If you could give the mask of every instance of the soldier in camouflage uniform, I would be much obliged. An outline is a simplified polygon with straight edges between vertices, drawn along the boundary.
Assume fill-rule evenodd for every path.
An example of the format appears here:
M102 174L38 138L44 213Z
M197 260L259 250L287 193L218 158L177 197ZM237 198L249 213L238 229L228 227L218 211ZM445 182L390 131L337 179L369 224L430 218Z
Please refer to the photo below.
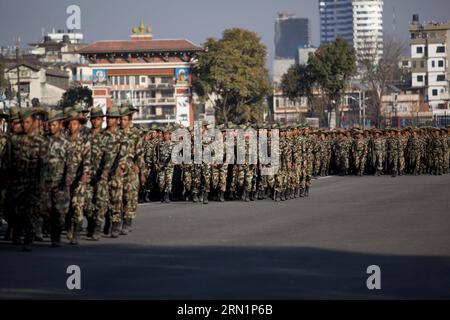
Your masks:
M75 245L78 244L78 240L81 229L87 202L90 201L87 189L91 172L91 145L86 135L82 135L80 130L82 126L86 122L86 118L76 111L71 111L65 121L67 125L69 132L70 149L69 156L75 167L75 177L70 183L70 204L68 218L69 227L68 228L67 236L71 244Z
M61 233L69 207L70 201L70 194L69 190L71 181L75 179L75 167L71 161L69 154L70 143L62 134L63 125L62 121L66 119L61 111L51 110L48 116L48 122L49 132L47 153L44 159L44 183L42 195L43 213L49 218L52 247L59 247Z
M103 230L104 234L109 235L111 231L111 237L116 238L119 236L120 230L120 224L122 217L123 170L120 164L124 162L125 153L123 144L122 143L122 132L118 127L118 122L121 115L117 107L110 107L107 112L106 116L107 120L107 127L104 133L107 140L106 147L106 156L104 169L109 173L108 184L109 204L107 214L105 217L105 225Z
M157 184L157 175L155 165L157 161L157 153L158 137L158 133L156 129L152 129L150 132L149 138L144 144L144 158L146 169L147 175L146 182L144 187L145 199L146 202L149 202L151 197L150 196L152 191L155 191Z
M355 132L355 137L353 140L352 151L354 162L355 175L362 176L364 171L364 160L367 154L366 144L364 139L360 130L357 129L353 132Z
M144 185L146 177L144 157L143 142L139 129L132 127L132 114L136 111L130 108L127 107L120 109L121 117L120 123L122 131L122 144L124 145L122 162L119 163L123 171L123 215L122 217L123 221L121 233L123 235L127 235L132 225L132 221L135 217L137 209L139 190L140 185Z
M44 137L39 132L36 111L32 108L28 108L20 111L20 115L24 132L24 135L19 138L11 139L11 146L12 152L11 163L7 164L8 169L11 175L13 201L15 204L13 228L13 241L19 244L22 231L24 232L23 251L30 251L30 246L34 237L36 227L39 223L40 215L40 208L38 205L42 188L44 158L46 154L47 144Z
M378 176L383 174L384 153L386 148L385 144L385 140L382 136L382 132L378 130L376 130L374 134L374 137L371 142L372 148L372 164L375 170L375 175Z
M107 150L109 141L108 136L103 133L102 128L103 120L105 116L101 108L97 107L91 109L90 120L92 128L88 138L91 145L91 165L90 182L86 187L88 195L88 198L86 202L86 216L88 221L87 236L96 241L100 239L101 228L108 208L108 180L109 174L108 170L105 170L105 164L107 156Z
M342 131L339 132L339 137L337 141L337 146L336 151L338 159L338 165L339 175L348 175L349 171L349 153L351 145L351 139Z
M277 201L282 201L286 200L285 196L288 170L288 165L290 162L288 158L289 157L289 153L288 149L291 147L287 144L287 132L284 128L280 128L279 148L280 166L278 171L275 177L275 188L274 201L279 202Z
M174 169L174 165L171 158L172 152L174 145L171 139L171 135L170 128L165 128L163 134L163 140L159 142L158 149L159 156L158 161L157 167L158 171L158 178L159 190L164 194L160 202L170 203L170 194L172 191L172 182Z

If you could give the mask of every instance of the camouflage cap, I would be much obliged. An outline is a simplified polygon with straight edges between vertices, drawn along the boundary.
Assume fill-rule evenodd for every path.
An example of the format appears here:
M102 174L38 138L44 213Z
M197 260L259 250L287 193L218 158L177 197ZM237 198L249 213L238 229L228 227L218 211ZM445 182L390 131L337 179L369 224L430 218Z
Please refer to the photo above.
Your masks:
M93 107L90 111L90 117L91 119L101 117L105 117L105 113L104 115L103 110L101 107Z
M48 114L47 122L49 123L55 121L61 121L66 119L66 117L63 112L64 111L58 110L50 110Z
M36 114L36 110L33 108L22 108L21 110L20 108L19 115L21 120L28 118L28 117L33 115Z
M83 107L84 106L80 103L82 102L77 102L72 108L72 110L82 113L89 113L89 110Z
M121 116L120 112L118 108L114 106L112 106L107 110L106 117L111 118L117 118L121 117Z
M74 111L69 112L69 113L64 121L65 122L67 123L73 120L78 120L81 124L85 124L87 121L87 120L81 113Z
M136 112L136 109L134 108L125 106L125 107L120 108L120 114L121 118L123 116L127 116L131 115Z
M20 108L18 107L11 107L9 110L9 121L12 122L16 121L20 121Z

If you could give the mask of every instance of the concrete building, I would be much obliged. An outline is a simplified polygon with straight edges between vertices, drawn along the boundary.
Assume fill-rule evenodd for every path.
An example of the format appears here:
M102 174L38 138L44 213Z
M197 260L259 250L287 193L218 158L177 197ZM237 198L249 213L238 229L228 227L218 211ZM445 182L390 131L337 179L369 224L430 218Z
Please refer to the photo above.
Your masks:
M295 15L286 13L279 13L275 23L275 57L279 59L295 59L299 47L309 46L311 36L309 19L296 17Z
M383 54L383 0L319 0L320 29L321 35L321 43L328 43L332 42L338 37L345 39L351 45L355 48L358 58L362 59L370 55L377 63Z
M444 23L431 22L421 23L418 15L414 15L409 29L410 33L411 61L412 61L412 86L421 89L435 116L447 118L447 123L450 117L449 102L449 78L450 74L449 57L450 22Z
M193 115L192 80L191 71L196 53L202 50L202 48L185 39L172 40L162 39L153 39L151 27L147 27L141 22L138 30L135 26L130 40L116 41L98 41L78 51L88 62L88 66L92 71L94 105L105 109L113 105L131 104L139 109L133 120L134 122L143 124L158 123L162 124L175 123L186 125L193 125Z
M46 68L40 66L27 63L22 63L6 70L4 75L11 85L11 89L16 92L20 92L21 96L21 106L31 106L32 98L37 98L41 105L51 106L56 105L61 98L66 89L69 87L69 75L61 70ZM19 76L20 82L18 81L17 68L19 69Z

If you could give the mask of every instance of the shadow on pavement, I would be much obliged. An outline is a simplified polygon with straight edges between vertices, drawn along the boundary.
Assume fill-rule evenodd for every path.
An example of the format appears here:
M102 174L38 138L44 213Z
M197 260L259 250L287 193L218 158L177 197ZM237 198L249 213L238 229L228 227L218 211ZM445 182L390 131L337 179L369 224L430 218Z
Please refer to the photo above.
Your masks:
M302 299L321 298L340 299L351 298L362 299L399 298L450 299L450 257L381 255L298 247L245 247L199 246L158 247L129 244L85 243L74 248L64 244L61 248L51 248L46 244L36 244L32 253L21 253L19 248L3 242L0 246L0 299L18 298L45 299L51 298L112 299ZM70 265L78 265L81 269L81 290L66 290L66 268ZM381 269L381 290L368 290L366 286L367 275L366 270L369 265L378 265Z

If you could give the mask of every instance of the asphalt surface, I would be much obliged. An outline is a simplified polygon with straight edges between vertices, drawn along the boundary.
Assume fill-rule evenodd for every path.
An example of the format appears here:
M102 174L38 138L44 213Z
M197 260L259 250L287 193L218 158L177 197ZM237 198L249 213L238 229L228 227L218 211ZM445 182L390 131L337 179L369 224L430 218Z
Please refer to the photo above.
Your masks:
M277 203L267 200L248 203L237 201L204 205L180 202L168 204L154 203L140 205L132 234L117 239L103 238L97 243L84 238L79 246L64 245L59 248L49 248L49 242L36 243L30 253L22 253L19 247L0 241L0 298L128 299L347 299L450 298L450 175L441 176L361 177L328 177L314 181L309 197ZM78 265L81 269L81 290L68 290L66 285L68 265ZM381 290L367 290L367 268L372 264L381 268Z

